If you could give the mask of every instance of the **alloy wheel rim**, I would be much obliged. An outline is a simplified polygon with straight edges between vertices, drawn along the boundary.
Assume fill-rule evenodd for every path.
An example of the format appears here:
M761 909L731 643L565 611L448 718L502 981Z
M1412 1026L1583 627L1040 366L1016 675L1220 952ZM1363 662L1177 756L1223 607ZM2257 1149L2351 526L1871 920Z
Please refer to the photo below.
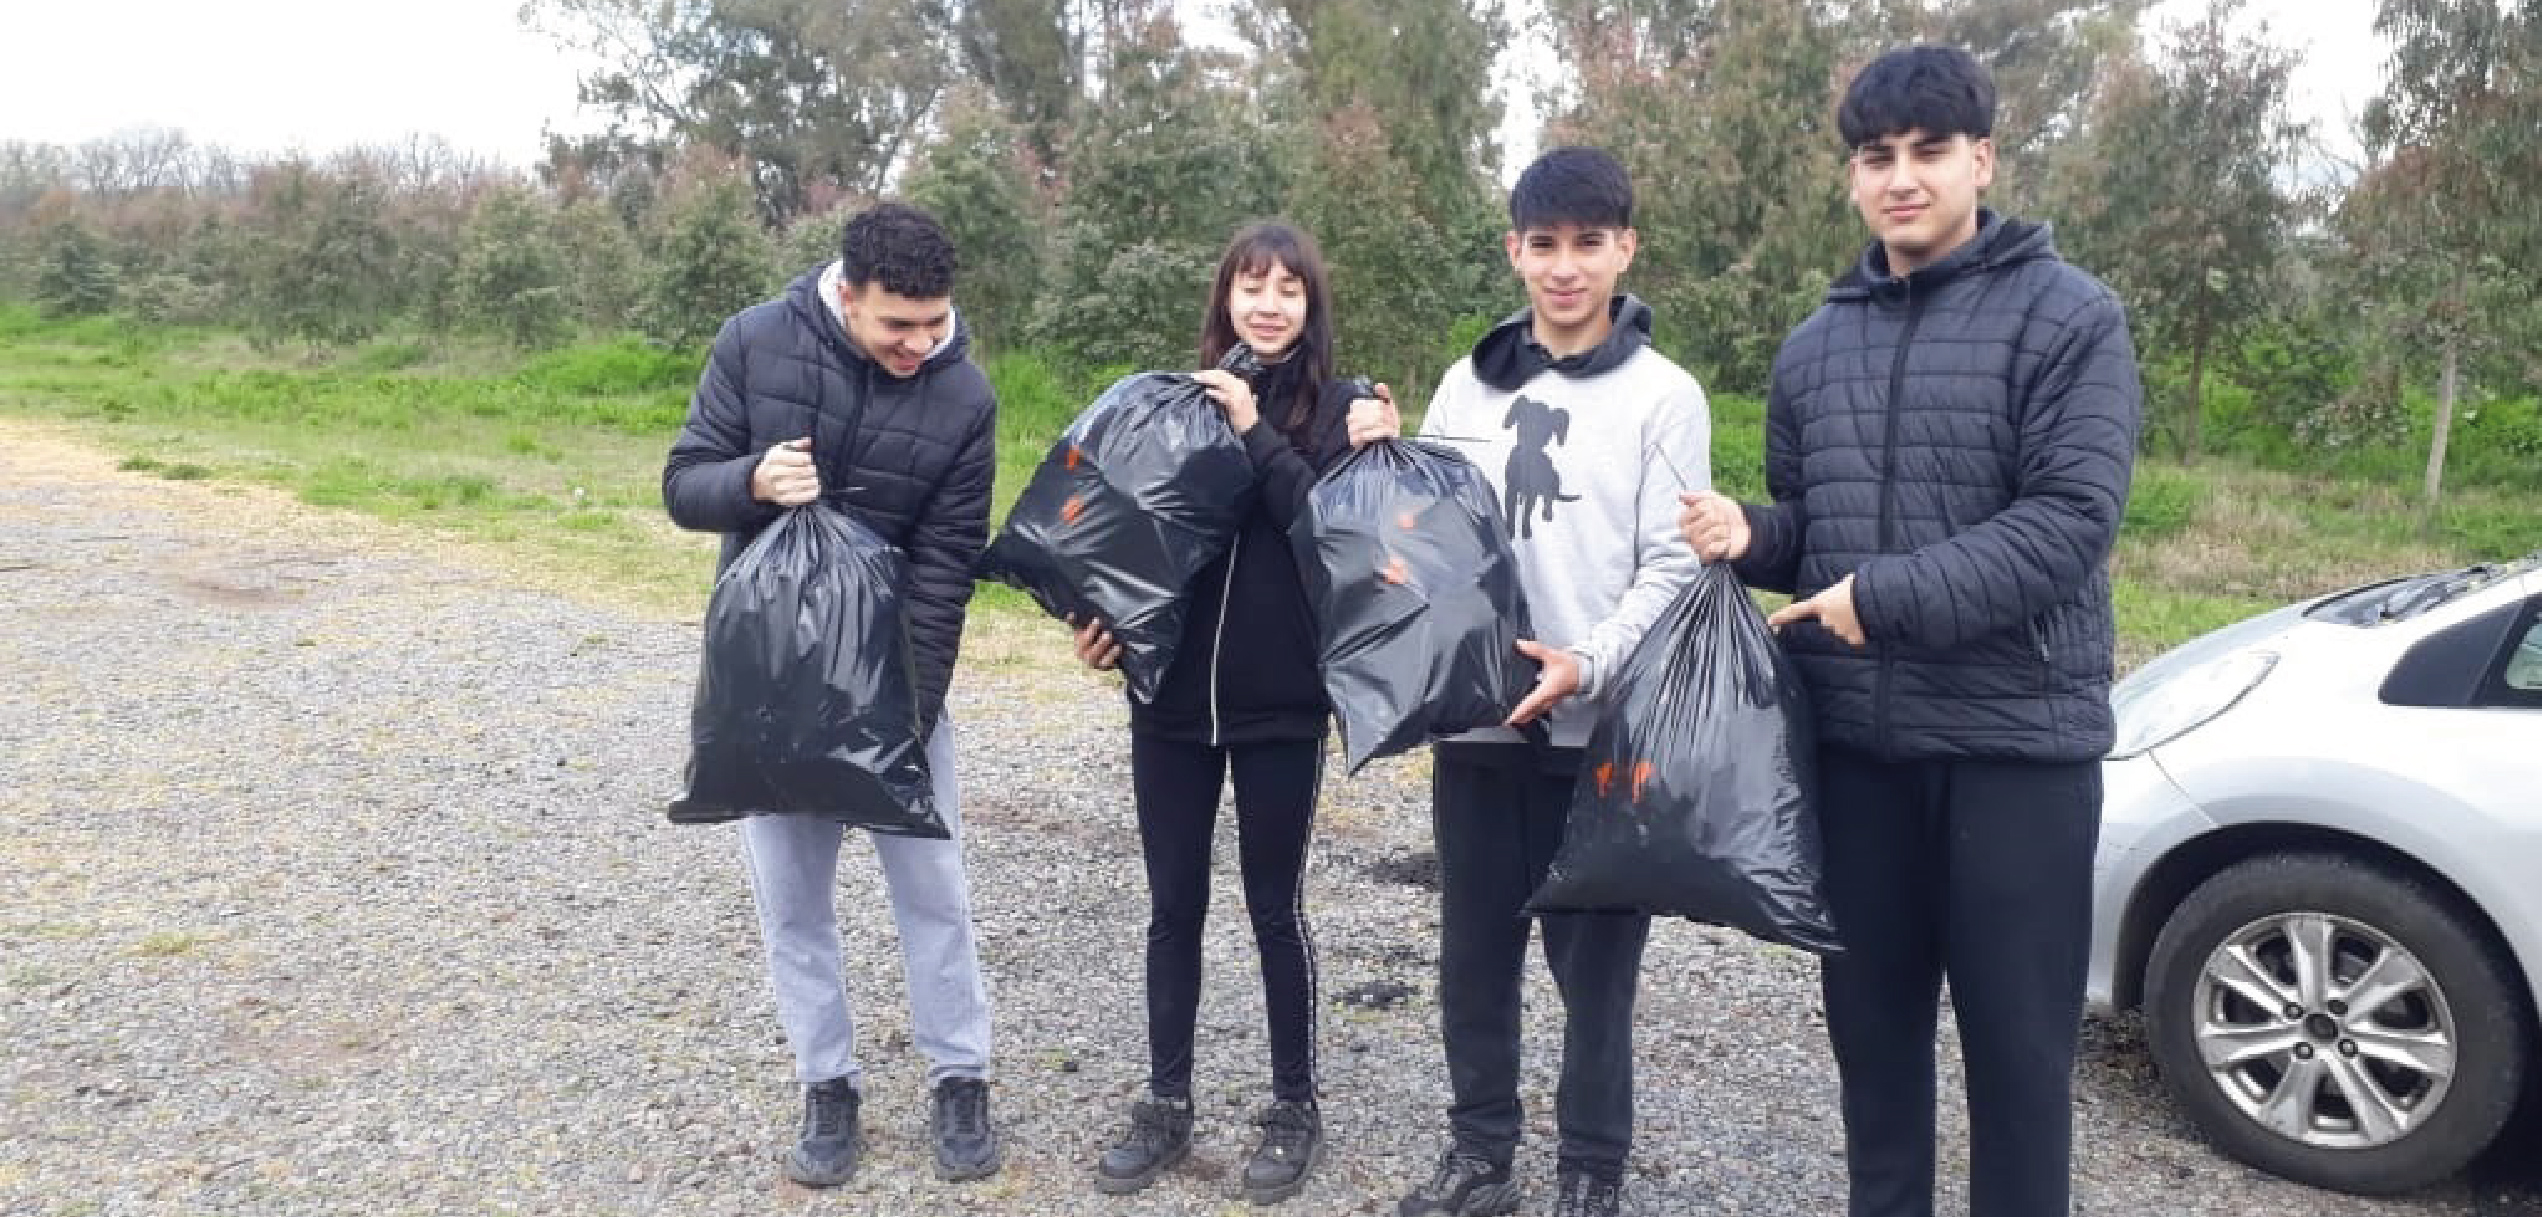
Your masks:
M2458 1070L2457 1024L2442 988L2420 960L2387 933L2352 919L2315 911L2294 911L2256 919L2229 936L2207 956L2194 987L2192 1032L2211 1081L2248 1119L2277 1135L2319 1149L2366 1149L2391 1144L2418 1129L2441 1105Z

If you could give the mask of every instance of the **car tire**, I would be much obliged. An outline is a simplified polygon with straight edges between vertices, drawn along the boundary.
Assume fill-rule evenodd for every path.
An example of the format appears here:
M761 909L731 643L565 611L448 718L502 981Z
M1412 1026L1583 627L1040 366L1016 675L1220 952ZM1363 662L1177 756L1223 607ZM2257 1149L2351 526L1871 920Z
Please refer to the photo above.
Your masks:
M2148 958L2145 992L2147 1032L2155 1062L2175 1098L2213 1145L2242 1162L2305 1184L2369 1196L2409 1191L2452 1175L2490 1144L2519 1101L2530 1053L2523 999L2478 923L2447 892L2361 860L2328 853L2260 857L2223 870L2194 889L2169 915ZM2307 1001L2298 959L2327 957L2333 965ZM2273 1014L2262 1009L2253 993L2287 998ZM2382 1102L2350 1104L2360 1087ZM2349 1009L2343 993L2375 1009Z

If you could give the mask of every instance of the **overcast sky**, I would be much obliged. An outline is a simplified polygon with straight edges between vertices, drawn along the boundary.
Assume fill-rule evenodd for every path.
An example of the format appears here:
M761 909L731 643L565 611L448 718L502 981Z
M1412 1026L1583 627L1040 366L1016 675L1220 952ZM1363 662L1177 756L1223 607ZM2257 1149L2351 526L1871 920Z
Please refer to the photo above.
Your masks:
M251 152L324 151L359 143L394 143L416 133L440 135L459 147L526 167L537 157L543 124L570 130L593 125L575 110L575 63L517 22L518 0L229 0L12 0L0 22L0 137L70 144L135 127L175 127L196 140ZM2278 39L2308 52L2296 89L2298 112L2340 131L2379 82L2383 52L2370 33L2374 0L2251 0L2252 14L2268 22ZM2200 0L2166 0L2155 20L2202 11Z

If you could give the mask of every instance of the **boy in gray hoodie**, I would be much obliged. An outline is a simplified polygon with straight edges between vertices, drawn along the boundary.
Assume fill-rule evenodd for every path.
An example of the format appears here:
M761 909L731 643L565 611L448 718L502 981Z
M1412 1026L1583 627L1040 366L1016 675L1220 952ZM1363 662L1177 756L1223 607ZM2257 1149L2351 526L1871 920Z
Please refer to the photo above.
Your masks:
M1520 1135L1520 989L1530 928L1524 906L1558 851L1595 705L1643 634L1699 567L1676 525L1680 494L1709 489L1709 409L1695 379L1649 346L1650 308L1615 289L1635 250L1630 179L1613 157L1591 148L1562 148L1539 157L1514 186L1506 250L1530 300L1444 375L1425 416L1423 435L1457 441L1499 490L1536 637L1518 644L1543 670L1505 727L1472 732L1435 746L1432 808L1442 887L1439 997L1452 1092L1452 1142L1432 1176L1398 1204L1402 1217L1512 1213L1521 1196L1510 1167ZM1614 1214L1632 1128L1631 1020L1649 917L1636 914L1557 914L1541 917L1547 962L1564 1001L1564 1050L1557 1096L1558 1215L1596 1217ZM1526 743L1514 728L1541 720L1550 743Z

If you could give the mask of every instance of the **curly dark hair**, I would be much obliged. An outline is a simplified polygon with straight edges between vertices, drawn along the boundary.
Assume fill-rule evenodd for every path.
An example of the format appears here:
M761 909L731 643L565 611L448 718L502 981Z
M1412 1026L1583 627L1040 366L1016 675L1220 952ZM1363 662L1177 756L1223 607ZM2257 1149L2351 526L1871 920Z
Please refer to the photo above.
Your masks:
M916 299L935 299L950 296L959 262L951 239L936 219L919 208L900 203L880 203L854 216L844 226L841 241L842 278L850 285L861 288L877 282L896 295Z

